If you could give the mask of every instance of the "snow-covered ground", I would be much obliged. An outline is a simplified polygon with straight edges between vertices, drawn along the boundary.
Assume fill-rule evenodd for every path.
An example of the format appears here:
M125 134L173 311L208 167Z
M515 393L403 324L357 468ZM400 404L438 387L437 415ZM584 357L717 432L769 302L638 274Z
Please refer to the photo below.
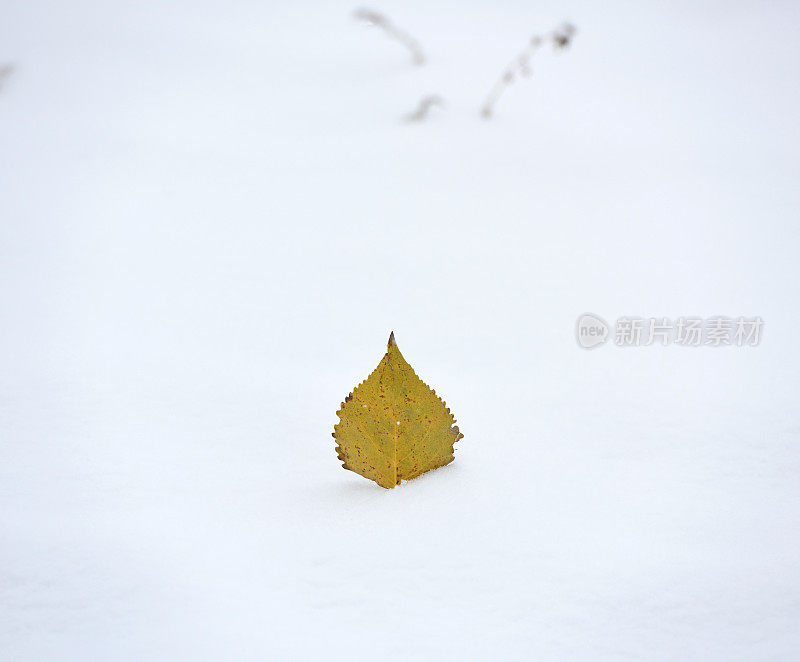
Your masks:
M352 20L354 4L235 1L127 2L0 2L0 63L15 66L0 88L0 659L5 660L664 660L800 660L800 186L800 41L800 4L788 2L382 2L372 5L419 39L429 63L415 68L401 45ZM464 434L453 464L389 491L339 467L331 434L340 400L378 364L392 328L407 360L448 401ZM762 316L765 324L759 347L577 347L574 320L586 311L605 317ZM570 50L537 54L532 78L511 86L490 122L477 117L485 93L529 38L568 19L580 30ZM417 125L399 121L425 94L439 94L448 104Z

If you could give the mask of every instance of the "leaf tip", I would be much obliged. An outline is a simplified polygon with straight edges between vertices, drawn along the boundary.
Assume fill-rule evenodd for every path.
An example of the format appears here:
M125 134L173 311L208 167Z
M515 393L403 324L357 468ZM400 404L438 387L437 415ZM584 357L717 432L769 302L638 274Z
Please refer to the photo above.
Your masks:
M388 347L391 347L392 345L396 345L395 336L393 330L390 334L388 342Z

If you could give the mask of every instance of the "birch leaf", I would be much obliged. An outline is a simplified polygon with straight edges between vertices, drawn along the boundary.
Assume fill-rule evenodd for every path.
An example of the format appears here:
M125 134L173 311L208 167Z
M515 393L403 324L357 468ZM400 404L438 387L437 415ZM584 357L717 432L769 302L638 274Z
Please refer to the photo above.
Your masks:
M450 463L454 458L454 443L462 437L450 411L436 393L420 380L400 352L392 333L389 338L387 351L375 370L346 397L337 414L340 420L335 426L333 436L337 442L336 451L344 467L374 481L384 488L392 488L403 480L409 480L429 471Z

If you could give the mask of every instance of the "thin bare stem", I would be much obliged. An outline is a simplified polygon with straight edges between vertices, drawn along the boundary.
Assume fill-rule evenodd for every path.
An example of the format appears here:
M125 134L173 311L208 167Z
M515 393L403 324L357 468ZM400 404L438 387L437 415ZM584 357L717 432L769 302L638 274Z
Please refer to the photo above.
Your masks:
M552 45L553 50L560 51L568 47L571 43L576 31L575 27L567 22L555 30L543 36L534 35L523 52L513 59L489 91L480 113L483 118L487 119L491 118L494 112L494 108L502 95L517 77L528 77L533 73L531 64L533 56L546 42Z
M354 15L356 19L366 22L368 25L382 29L386 35L402 43L410 52L412 56L413 64L420 65L425 62L425 57L419 44L419 42L408 33L397 27L384 15L371 10L362 8L355 11Z
M407 122L417 122L424 121L433 107L443 107L444 103L443 99L437 95L427 95L420 100L416 109L412 112L405 115L403 119Z

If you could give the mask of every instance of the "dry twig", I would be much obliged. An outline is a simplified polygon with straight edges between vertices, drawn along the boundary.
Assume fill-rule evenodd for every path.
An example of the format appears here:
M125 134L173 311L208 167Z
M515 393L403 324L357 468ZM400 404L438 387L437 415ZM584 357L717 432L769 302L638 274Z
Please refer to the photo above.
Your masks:
M503 93L513 82L517 76L528 77L532 74L531 61L535 52L546 43L550 43L555 51L561 51L568 47L574 37L576 30L571 24L566 23L545 36L536 35L531 38L525 50L510 63L490 91L481 109L481 116L486 119L492 118L494 107Z
M367 9L361 9L355 10L354 15L357 20L361 20L372 26L382 29L388 36L401 42L411 53L414 64L419 65L425 63L425 57L417 40L413 38L410 34L398 28L385 16L377 12Z
M409 113L404 116L404 121L409 122L418 122L426 119L430 110L434 107L443 107L444 103L443 99L437 95L427 95L420 100L418 106L413 112Z

